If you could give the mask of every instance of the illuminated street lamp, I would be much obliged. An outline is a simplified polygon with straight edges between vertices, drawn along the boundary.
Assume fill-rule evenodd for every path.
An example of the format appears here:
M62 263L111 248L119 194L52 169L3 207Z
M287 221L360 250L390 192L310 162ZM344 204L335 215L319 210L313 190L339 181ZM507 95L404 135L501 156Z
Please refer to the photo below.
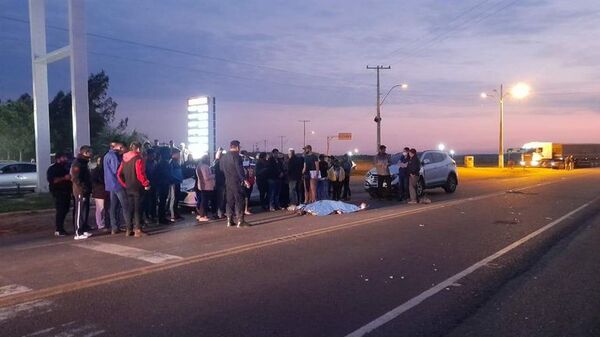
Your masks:
M500 121L499 142L498 165L500 168L504 168L504 98L510 95L511 96L517 99L522 99L526 97L530 94L530 86L522 82L520 82L513 86L509 92L504 93L502 83L500 86L500 90L499 92L495 89L492 91L496 94L489 94L484 92L480 94L480 97L484 99L490 97L498 99L500 107Z
M377 99L377 112L376 116L374 120L377 124L377 151L381 143L381 122L382 118L380 113L381 107L384 103L386 99L393 89L398 88L402 88L400 89L405 90L408 88L408 84L405 83L392 86L385 95L384 95L382 99L379 90L379 78L378 76Z

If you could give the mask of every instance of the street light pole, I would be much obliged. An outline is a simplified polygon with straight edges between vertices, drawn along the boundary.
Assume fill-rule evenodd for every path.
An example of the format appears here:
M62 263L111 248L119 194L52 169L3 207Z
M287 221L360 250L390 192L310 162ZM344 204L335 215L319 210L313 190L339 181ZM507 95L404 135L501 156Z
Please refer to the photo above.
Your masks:
M376 110L376 114L375 121L377 125L377 145L376 152L381 144L381 116L380 111L381 105L380 82L380 69L388 70L392 68L389 66L385 67L380 65L373 67L367 65L366 69L375 69L377 72L377 89Z
M500 85L500 92L494 89L495 95L489 94L482 92L480 96L484 98L490 97L497 98L499 103L500 109L499 141L498 160L498 168L504 168L504 99L509 95L516 99L522 99L526 97L530 94L530 87L526 83L520 82L511 88L509 92L505 93L503 89L503 84Z
M499 168L504 168L504 99L503 86L501 83L500 88L499 100L500 108L500 120L499 143L499 149L498 164Z

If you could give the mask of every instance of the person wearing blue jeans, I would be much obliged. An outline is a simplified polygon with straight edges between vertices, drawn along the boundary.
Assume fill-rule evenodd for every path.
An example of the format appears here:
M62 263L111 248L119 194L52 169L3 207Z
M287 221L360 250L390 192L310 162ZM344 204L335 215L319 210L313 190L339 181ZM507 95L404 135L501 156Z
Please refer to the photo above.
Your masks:
M318 168L320 176L318 181L317 190L317 200L325 200L329 199L329 183L328 176L329 164L326 160L326 156L322 154L319 157Z
M125 152L125 148L123 144L119 142L112 142L110 145L110 149L106 154L103 161L104 169L105 190L110 193L110 203L109 212L111 228L111 234L116 234L120 232L120 217L118 213L119 208L121 209L125 222L126 228L129 228L130 215L126 193L125 191L118 181L117 172L121 162L121 155Z

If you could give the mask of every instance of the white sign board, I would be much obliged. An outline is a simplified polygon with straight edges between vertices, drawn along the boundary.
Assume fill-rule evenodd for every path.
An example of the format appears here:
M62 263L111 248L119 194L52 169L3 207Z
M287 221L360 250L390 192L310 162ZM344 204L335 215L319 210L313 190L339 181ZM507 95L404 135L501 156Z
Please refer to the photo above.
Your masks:
M207 154L212 158L216 149L216 118L215 101L214 97L206 96L199 96L188 99L187 109L188 115L188 139L188 147L194 159L198 159Z

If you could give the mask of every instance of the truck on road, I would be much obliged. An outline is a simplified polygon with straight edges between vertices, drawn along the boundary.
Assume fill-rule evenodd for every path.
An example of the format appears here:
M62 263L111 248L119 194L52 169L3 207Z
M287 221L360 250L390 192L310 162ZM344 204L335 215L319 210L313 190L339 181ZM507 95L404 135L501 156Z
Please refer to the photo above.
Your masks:
M521 152L521 165L527 167L543 167L561 169L565 168L566 164L570 158L573 162L575 168L594 167L600 166L600 144L569 144L546 142L530 142L523 145Z

